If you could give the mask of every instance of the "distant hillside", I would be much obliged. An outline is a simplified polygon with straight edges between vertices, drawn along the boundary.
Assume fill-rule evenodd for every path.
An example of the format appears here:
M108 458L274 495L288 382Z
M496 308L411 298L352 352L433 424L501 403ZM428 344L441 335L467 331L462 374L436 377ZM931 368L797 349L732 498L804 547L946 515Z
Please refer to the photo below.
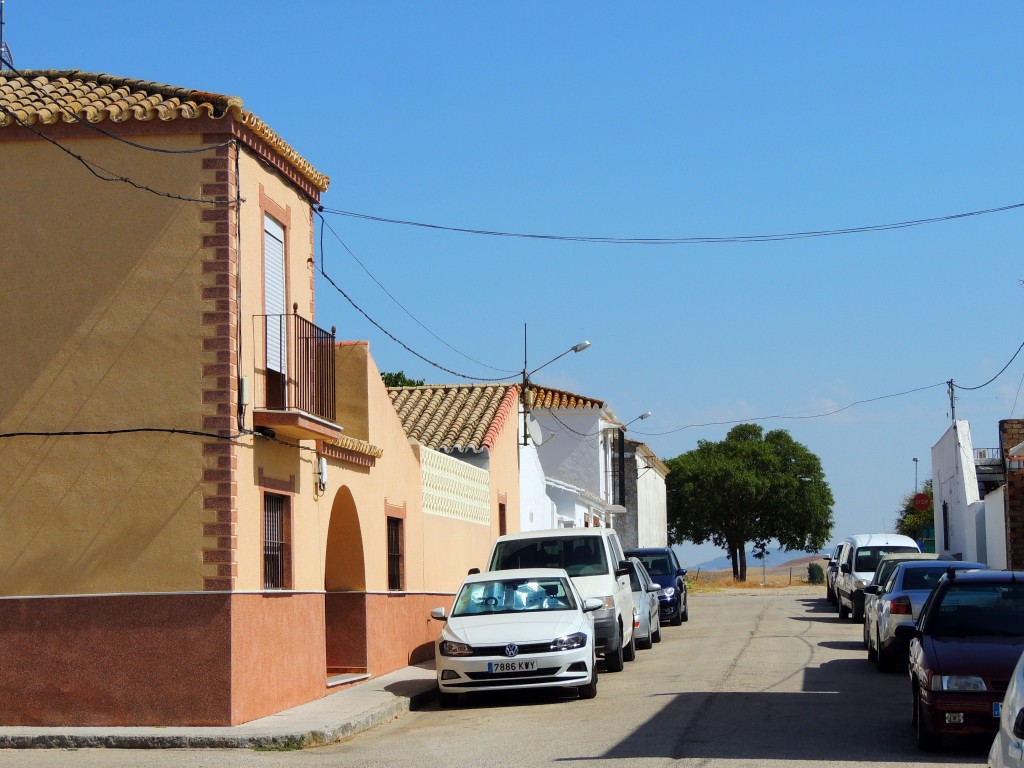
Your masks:
M765 560L764 566L771 568L804 566L813 561L819 561L826 553L813 554L776 551L769 553ZM694 570L699 569L707 571L726 570L732 570L732 564L725 555L687 568ZM748 571L762 567L762 562L754 558L748 552L747 563Z

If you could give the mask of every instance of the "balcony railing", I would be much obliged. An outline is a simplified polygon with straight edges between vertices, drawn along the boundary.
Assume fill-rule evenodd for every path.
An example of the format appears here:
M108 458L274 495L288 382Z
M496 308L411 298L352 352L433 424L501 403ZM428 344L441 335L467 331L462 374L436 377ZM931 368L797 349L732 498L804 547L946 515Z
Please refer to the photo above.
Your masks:
M336 421L335 364L335 328L327 332L297 314L282 315L258 315L254 318L257 349L262 345L264 368L257 364L254 386L255 408L276 411L300 412L331 423Z

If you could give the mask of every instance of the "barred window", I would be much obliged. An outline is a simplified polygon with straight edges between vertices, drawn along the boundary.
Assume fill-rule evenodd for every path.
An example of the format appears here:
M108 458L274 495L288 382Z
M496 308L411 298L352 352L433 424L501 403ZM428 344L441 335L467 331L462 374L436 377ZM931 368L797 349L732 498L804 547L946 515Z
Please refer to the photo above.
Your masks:
M264 589L286 589L290 587L290 549L288 497L276 494L266 493L264 497L263 533L264 559L264 570L263 585Z
M387 550L388 572L388 590L402 590L404 586L404 543L403 520L399 518L387 517Z

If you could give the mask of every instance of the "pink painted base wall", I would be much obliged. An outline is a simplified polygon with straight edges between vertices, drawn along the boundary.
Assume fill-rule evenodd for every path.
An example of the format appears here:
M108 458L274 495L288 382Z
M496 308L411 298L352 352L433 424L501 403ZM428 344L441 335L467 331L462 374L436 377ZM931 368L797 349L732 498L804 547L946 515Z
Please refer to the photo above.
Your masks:
M329 667L363 669L375 677L433 657L433 644L441 629L441 622L430 618L430 609L437 607L450 608L453 596L449 594L408 594L404 593L372 594L348 592L327 594L327 658Z
M113 596L0 600L0 725L60 726L171 725L201 726L239 724L325 695L324 618L323 595L248 595L198 594Z

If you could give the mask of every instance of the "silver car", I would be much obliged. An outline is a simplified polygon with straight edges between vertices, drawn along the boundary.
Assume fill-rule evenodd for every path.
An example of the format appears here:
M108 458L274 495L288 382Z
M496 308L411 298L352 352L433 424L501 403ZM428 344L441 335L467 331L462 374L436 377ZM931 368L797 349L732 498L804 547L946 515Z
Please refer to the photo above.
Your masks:
M642 562L637 557L627 557L630 564L630 584L633 595L634 613L634 636L637 649L650 649L653 643L661 642L660 614L659 601L657 594L662 587L653 581Z
M874 595L875 599L872 614L865 614L865 631L868 643L868 660L875 662L879 671L890 671L906 663L908 648L907 641L896 637L895 628L901 624L913 624L917 619L921 609L939 579L949 570L988 569L987 565L975 562L904 561L898 564L884 585L868 586L865 591L867 595Z
M883 556L875 570L873 577L867 586L883 586L888 580L894 570L899 563L913 560L948 561L955 560L950 556L945 554L927 553L900 553ZM869 590L865 587L864 604L863 637L863 645L865 649L869 649L869 637L868 630L869 624L873 627L877 616L873 615L869 623L869 614L875 614L877 607L877 590Z

